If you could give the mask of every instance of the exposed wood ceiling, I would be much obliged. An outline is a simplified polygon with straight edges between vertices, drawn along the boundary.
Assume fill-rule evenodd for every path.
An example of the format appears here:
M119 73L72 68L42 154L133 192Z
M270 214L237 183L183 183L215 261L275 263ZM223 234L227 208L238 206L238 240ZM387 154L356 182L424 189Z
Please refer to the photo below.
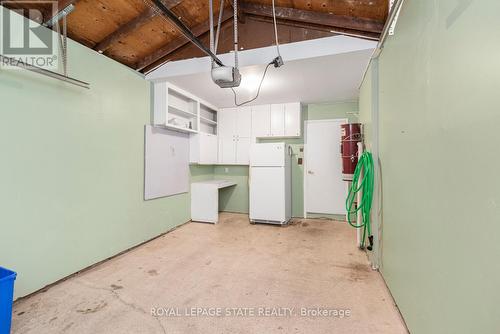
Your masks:
M201 56L201 52L191 45L167 19L157 11L154 5L148 0L59 0L58 9L62 9L71 4L75 4L75 10L67 16L67 20L69 37L134 69L144 72L148 72L166 61ZM388 14L388 0L276 0L276 10L280 43L287 43L344 33L371 39L378 39ZM271 0L240 0L238 11L240 47L246 49L273 45L272 13ZM162 0L193 32L208 44L208 0ZM222 0L224 5L224 13L219 52L228 52L232 47L232 0ZM42 12L44 22L54 15L50 5L42 1L34 6ZM34 8L32 4L9 2L9 8ZM217 18L220 1L214 0L215 22Z

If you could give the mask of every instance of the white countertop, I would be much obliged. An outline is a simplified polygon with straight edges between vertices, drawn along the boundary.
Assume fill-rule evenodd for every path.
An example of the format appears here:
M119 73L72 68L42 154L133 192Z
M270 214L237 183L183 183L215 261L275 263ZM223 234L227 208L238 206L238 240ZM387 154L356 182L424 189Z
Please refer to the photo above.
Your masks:
M220 189L221 188L223 188L233 186L237 183L232 181L220 179L218 180L208 180L196 182L191 183L194 184L211 184L215 186Z

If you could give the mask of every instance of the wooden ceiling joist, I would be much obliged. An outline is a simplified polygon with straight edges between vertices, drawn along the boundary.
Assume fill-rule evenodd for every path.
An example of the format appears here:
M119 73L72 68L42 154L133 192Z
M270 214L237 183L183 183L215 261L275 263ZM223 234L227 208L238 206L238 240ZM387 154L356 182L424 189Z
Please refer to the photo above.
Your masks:
M95 50L102 53L108 49L112 45L122 38L148 22L149 20L157 15L159 15L157 11L150 7L147 7L143 12L133 19L121 26L116 30L107 36L94 47L94 51ZM182 0L162 0L166 7L170 9L176 6L182 2Z
M309 29L311 30L328 32L333 34L337 34L366 39L373 40L379 40L380 36L380 33L367 32L354 30L335 27L332 27L310 23L289 20L277 19L277 24L284 26L289 26L299 28ZM269 23L273 23L273 19L271 17L267 17L247 14L247 16L252 19L258 21Z
M318 12L286 7L276 7L276 18L284 20L293 21L318 25L327 27L347 29L358 31L362 31L375 33L379 33L383 30L384 22L372 19L339 15L323 12ZM243 12L258 16L269 17L273 17L273 13L272 6L247 2L242 2L240 6Z
M23 14L29 18L29 9L39 10L43 17L43 23L52 18L55 14L72 4L76 6L68 16L67 22L68 36L74 40L98 51L134 69L147 72L172 59L183 59L200 56L199 52L188 45L188 40L171 24L166 23L148 0L57 0L57 6L53 6L47 1L20 1L6 1L5 6L11 9L24 9ZM281 35L280 39L288 43L340 34L344 34L363 38L378 39L388 15L389 0L331 0L327 1L293 0L279 0L276 10L277 21L281 26ZM237 14L241 32L240 45L243 50L273 45L274 39L269 37L267 32L272 30L273 13L271 0L239 0ZM182 17L182 22L189 27L195 36L201 38L206 44L209 29L208 8L209 0L160 0L179 17ZM233 49L231 23L229 19L234 16L234 0L214 0L214 22L217 22L219 4L224 3L223 30L226 33L221 35L220 52L228 52ZM150 3L144 7L144 1Z
M161 59L166 57L173 52L177 50L190 42L183 36L179 36L173 40L163 47L157 50L143 59L138 62L135 67L136 70L142 70L145 68ZM208 20L192 28L191 29L192 33L197 37L209 32L210 28L209 20ZM223 14L222 22L225 22L233 17L233 11L226 8Z

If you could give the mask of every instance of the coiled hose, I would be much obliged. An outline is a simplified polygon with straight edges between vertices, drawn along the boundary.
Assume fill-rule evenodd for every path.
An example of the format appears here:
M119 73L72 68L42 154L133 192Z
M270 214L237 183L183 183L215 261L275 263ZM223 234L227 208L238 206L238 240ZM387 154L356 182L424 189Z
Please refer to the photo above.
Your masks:
M373 245L373 237L371 231L370 214L373 196L374 178L374 171L373 158L371 153L365 151L359 159L353 177L352 184L349 190L346 200L346 206L348 222L353 228L363 228L363 234L361 244L361 248L364 248L366 235L368 235L369 245L367 249L372 251ZM357 216L358 211L361 211L362 221L359 225L350 219ZM358 191L362 191L361 201L356 206L355 202ZM360 177L362 177L362 180L358 186Z

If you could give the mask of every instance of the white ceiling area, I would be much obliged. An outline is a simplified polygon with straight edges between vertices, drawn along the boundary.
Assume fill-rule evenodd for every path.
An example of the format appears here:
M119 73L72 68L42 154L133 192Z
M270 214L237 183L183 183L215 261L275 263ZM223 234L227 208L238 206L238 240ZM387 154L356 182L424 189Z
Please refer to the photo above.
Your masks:
M366 50L332 56L328 56L287 62L284 66L277 69L271 66L262 85L259 97L249 105L298 101L306 103L317 103L352 100L357 98L359 94L358 88L365 68L371 55L372 50ZM213 83L209 72L169 78L168 81L186 90L218 107L229 107L234 106L234 96L231 89L223 89ZM235 89L238 103L245 101L255 96L265 65L257 65L241 69L242 79L241 86Z
M299 101L306 103L319 103L351 100L358 98L360 82L376 43L375 42L342 36L337 36L316 40L282 45L281 52L286 64L279 68L269 67L258 98L248 105ZM210 74L210 60L206 57L168 63L149 74L146 78L155 81L168 81L218 107L231 107L235 105L234 96L231 89L222 89L212 82ZM238 103L245 101L255 96L258 86L266 65L276 54L276 49L271 47L241 52L240 59L242 79L241 86L235 89ZM231 54L225 54L223 59L224 63L230 64Z

